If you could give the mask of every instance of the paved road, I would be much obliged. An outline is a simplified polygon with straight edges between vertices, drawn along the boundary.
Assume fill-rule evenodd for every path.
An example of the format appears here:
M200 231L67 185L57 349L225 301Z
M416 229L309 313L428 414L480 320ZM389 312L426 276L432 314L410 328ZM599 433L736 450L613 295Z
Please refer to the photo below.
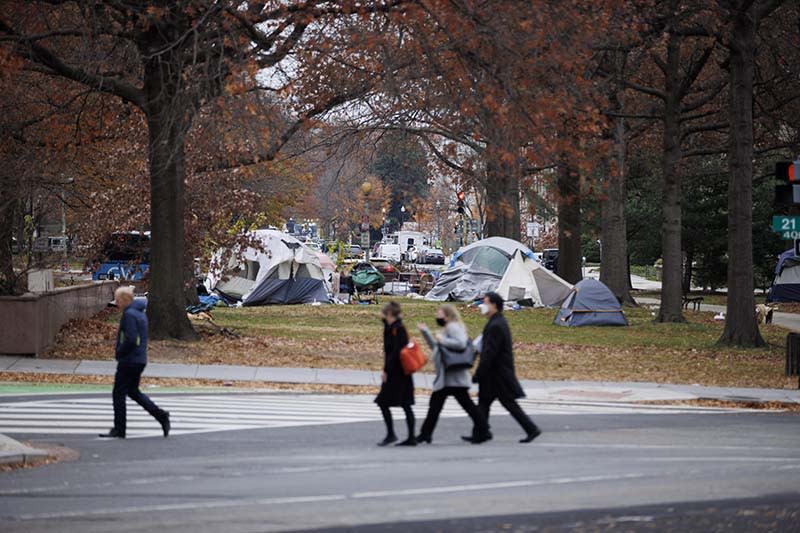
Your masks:
M40 424L9 433L16 438L67 445L82 453L78 461L0 475L0 530L77 532L166 530L173 531L263 531L362 526L362 530L412 531L463 531L511 529L528 530L535 526L562 528L582 522L588 530L608 528L609 519L629 530L659 525L658 530L708 530L742 512L751 525L777 524L786 532L798 524L796 502L800 501L800 419L796 415L730 410L645 408L632 405L526 403L546 433L532 445L517 444L521 430L496 406L492 421L496 439L483 446L463 444L457 436L467 431L468 421L452 409L440 423L433 445L407 449L374 447L384 429L367 397L329 395L233 394L193 394L155 396L178 414L174 438L149 437L155 428L143 417L136 430L138 438L112 442L96 439L91 433L111 420L97 395L3 398L2 424L8 424L9 414L41 415ZM204 411L210 416L188 427ZM80 425L82 416L94 416L86 426Z

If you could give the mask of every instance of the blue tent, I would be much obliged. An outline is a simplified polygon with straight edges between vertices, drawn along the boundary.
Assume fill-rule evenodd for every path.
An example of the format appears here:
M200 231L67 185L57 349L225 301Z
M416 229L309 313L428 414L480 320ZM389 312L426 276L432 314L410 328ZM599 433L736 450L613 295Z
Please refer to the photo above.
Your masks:
M800 302L800 257L796 256L793 250L787 250L779 256L775 271L775 277L770 291L768 300L771 302Z
M627 326L628 324L618 300L606 285L595 279L588 278L577 283L560 308L554 320L557 325L574 327L585 326Z

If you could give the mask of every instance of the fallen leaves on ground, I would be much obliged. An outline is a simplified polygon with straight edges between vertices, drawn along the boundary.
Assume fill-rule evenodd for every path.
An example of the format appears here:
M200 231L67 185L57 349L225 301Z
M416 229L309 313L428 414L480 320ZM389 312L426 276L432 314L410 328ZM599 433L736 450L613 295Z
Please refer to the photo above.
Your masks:
M552 324L553 310L536 309L507 314L514 337L516 367L520 378L548 380L628 381L775 388L797 388L797 379L783 376L785 330L777 326L762 326L762 333L770 344L767 349L739 350L714 345L724 327L708 313L687 312L688 324L653 324L649 310L637 309L626 311L631 325L626 328L563 328ZM273 306L214 310L214 324L196 323L201 338L200 342L152 341L148 344L150 362L378 370L383 367L382 338L377 306ZM93 319L72 321L63 328L47 357L62 359L112 360L119 311L106 310ZM418 321L430 321L437 306L428 302L402 301L406 322L413 337ZM479 331L485 321L474 309L460 306L472 335ZM433 372L430 362L423 371Z
M300 384L263 381L240 381L205 379L173 378L159 378L143 376L140 388L151 393L158 388L221 388L226 387L237 388L277 390L291 392L302 392L348 394L377 394L379 388L372 386L336 385L320 384ZM114 380L113 376L61 374L0 372L0 382L13 383L34 383L93 385L108 385L110 390Z

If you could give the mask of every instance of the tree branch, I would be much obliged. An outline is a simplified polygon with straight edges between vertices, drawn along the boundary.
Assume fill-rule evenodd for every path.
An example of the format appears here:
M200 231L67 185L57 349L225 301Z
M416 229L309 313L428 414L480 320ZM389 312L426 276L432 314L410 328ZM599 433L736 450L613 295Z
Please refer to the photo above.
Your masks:
M45 66L50 69L53 73L65 78L75 81L96 90L117 96L141 109L144 105L144 95L141 89L117 79L104 77L99 75L89 73L84 70L68 64L63 61L48 49L34 42L28 42L25 37L17 34L4 20L0 19L0 31L8 35L17 37L19 42L14 48L14 53L23 58Z

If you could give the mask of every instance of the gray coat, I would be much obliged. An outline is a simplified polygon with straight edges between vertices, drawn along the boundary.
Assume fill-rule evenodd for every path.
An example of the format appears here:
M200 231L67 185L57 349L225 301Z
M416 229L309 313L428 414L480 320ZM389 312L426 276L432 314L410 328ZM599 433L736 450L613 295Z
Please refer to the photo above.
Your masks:
M464 349L469 341L468 333L464 325L460 323L448 323L442 331L443 337L441 341L437 341L427 330L422 330L423 336L433 351L432 358L436 371L436 375L432 387L433 391L437 391L447 387L456 387L467 388L471 387L472 380L469 369L464 368L445 371L442 361L439 344L456 350L460 350Z

